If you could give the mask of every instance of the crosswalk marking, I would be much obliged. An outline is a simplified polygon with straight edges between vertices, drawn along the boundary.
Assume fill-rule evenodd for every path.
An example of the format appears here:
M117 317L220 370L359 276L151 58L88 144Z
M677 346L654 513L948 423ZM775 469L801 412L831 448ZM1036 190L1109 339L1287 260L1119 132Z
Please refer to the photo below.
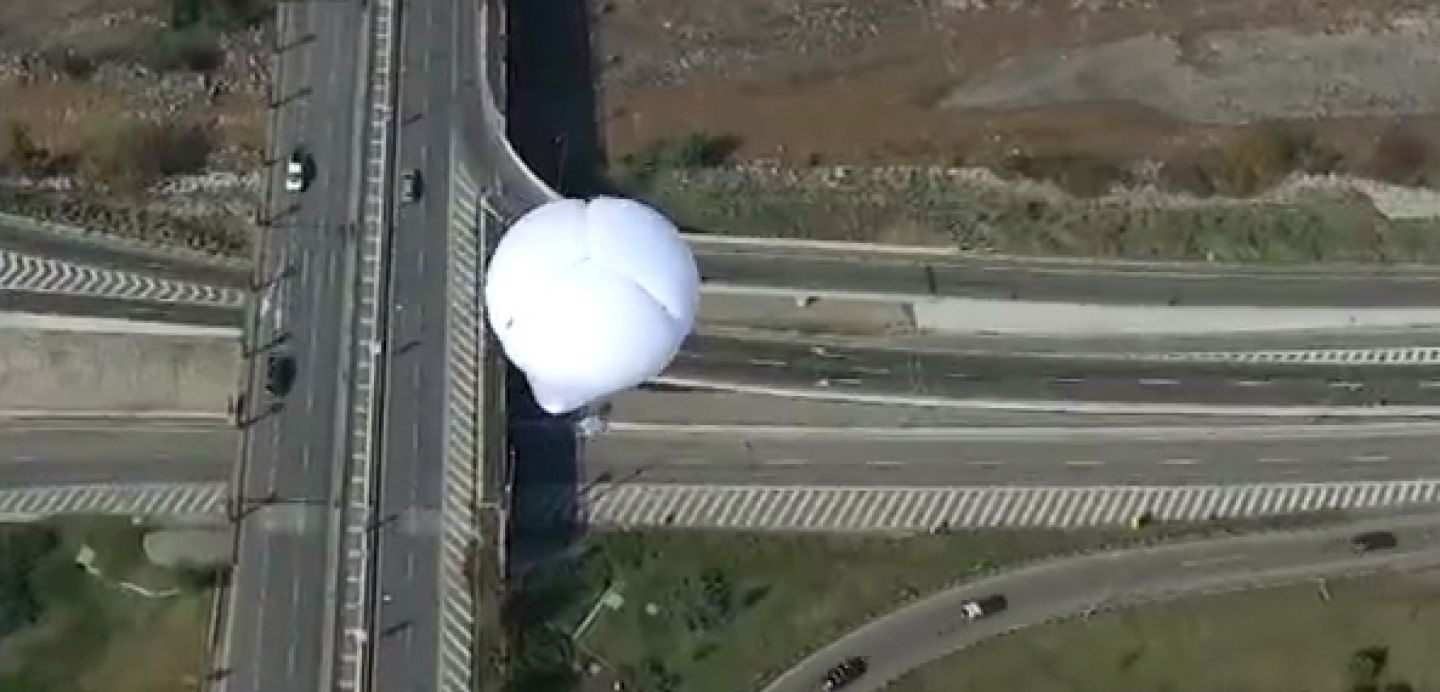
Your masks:
M446 377L444 505L441 557L441 592L439 678L441 692L464 692L471 687L474 604L469 583L469 552L476 524L475 505L480 460L479 400L481 384L482 319L479 292L479 275L483 259L480 224L487 222L476 212L481 190L464 164L450 166L447 284ZM452 150L459 150L459 142L452 142Z
M190 282L170 280L127 271L107 269L0 249L0 289L73 296L144 301L238 309L245 305L246 291Z
M1276 350L1175 352L1171 353L1139 353L1122 355L1123 359L1141 361L1214 363L1280 364L1352 364L1379 365L1420 365L1440 363L1440 346L1425 345L1379 348Z
M574 510L559 490L522 490L515 522L543 524L573 510L580 520L608 528L678 527L757 530L816 531L923 531L942 525L973 528L1010 526L1071 527L1124 524L1143 511L1163 520L1184 521L1283 514L1324 509L1354 509L1440 502L1440 479L1419 480L1333 483L1273 483L1244 485L1037 487L825 487L744 485L604 484L589 487Z

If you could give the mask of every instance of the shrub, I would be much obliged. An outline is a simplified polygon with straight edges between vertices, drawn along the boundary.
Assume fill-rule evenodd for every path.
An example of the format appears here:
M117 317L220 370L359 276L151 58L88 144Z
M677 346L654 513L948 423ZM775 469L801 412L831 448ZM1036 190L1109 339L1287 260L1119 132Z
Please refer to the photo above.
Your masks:
M622 187L640 190L648 189L658 174L678 170L720 167L729 163L740 144L740 139L730 135L716 135L704 133L692 133L678 138L664 138L654 141L639 151L621 156L617 169Z
M170 123L158 123L134 118L98 122L87 135L82 162L82 171L90 182L103 186L116 193L134 195L143 192L149 185L162 176L198 171L203 167L211 146L209 135L204 129Z
M31 576L38 562L57 547L59 541L58 536L50 529L32 525L9 525L0 527L0 639L26 626L38 621L44 609L36 597L31 581Z
M1018 154L1007 156L997 168L997 173L1004 177L1012 178L1016 177L1050 182L1072 194L1081 197L1095 197L1107 193L1113 185L1125 179L1125 171L1118 163L1097 156L1072 152L1067 153L1037 156Z
M28 127L21 123L11 120L0 126L0 171L32 177L42 177L58 173L67 166L68 158L57 155L34 140Z
M159 29L150 44L144 62L152 69L162 72L180 71L201 72L211 72L222 66L224 58L217 31L205 24L199 24L180 29Z
M1377 140L1366 167L1366 172L1380 180L1400 185L1415 186L1433 182L1438 172L1434 146L1429 141L1408 128L1396 125L1383 132Z

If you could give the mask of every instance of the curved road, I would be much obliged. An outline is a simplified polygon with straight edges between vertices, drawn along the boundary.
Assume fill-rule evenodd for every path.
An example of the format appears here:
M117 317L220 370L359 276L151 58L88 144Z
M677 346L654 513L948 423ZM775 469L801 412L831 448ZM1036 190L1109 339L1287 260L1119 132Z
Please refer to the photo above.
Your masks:
M1096 609L1199 593L1232 590L1320 577L1440 565L1440 514L1428 514L1366 519L1324 529L1234 537L1102 553L1032 565L947 590L872 621L803 660L766 687L764 692L813 692L827 669L848 656L861 655L870 658L870 671L845 692L869 692L929 662L999 634ZM1351 554L1347 538L1359 532L1378 529L1393 530L1399 539L1398 549L1366 555ZM989 618L966 624L955 615L963 601L999 593L1007 596L1009 608Z

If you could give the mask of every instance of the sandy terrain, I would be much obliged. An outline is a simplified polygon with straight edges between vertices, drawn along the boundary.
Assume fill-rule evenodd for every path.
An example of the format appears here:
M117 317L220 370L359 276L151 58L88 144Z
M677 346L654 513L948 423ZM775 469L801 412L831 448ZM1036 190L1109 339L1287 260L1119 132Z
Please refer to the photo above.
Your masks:
M597 52L602 69L601 115L608 149L614 154L633 151L658 138L699 131L738 136L741 156L793 163L986 163L1016 151L1039 154L1081 152L1125 162L1144 158L1183 159L1234 136L1235 123L1261 117L1327 117L1307 124L1343 159L1358 166L1371 158L1377 135L1400 124L1421 141L1440 146L1440 34L1440 5L1416 0L785 0L609 0L597 10Z

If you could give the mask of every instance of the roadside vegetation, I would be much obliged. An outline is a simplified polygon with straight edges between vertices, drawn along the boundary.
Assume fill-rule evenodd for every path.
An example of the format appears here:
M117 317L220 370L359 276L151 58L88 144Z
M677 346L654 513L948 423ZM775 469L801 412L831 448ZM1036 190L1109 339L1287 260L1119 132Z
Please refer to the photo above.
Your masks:
M1429 143L1404 127L1387 130L1362 160L1348 161L1321 143L1307 128L1288 122L1261 122L1192 157L1143 165L1082 153L1037 155L1014 154L992 160L960 161L958 167L825 167L818 158L805 168L742 164L733 158L740 141L728 135L694 134L654 142L615 161L608 175L620 190L657 204L685 226L703 233L957 247L968 252L1088 258L1294 263L1333 262L1378 263L1440 263L1440 208L1419 219L1389 219L1363 194L1342 186L1272 194L1291 174L1349 173L1402 186L1440 187L1440 157Z
M0 86L0 211L80 227L90 231L229 255L249 254L235 217L248 217L253 194L245 177L263 161L270 39L268 25L276 7L275 0L56 0L43 8L34 0L24 0L0 13ZM177 176L197 176L180 185L157 185Z
M1346 692L1413 692L1440 688L1440 662L1433 653L1440 649L1440 571L1338 580L1218 596L1200 597L1028 629L972 647L926 667L892 685L894 692L977 692L1006 689L1046 692L1101 690L1108 692L1209 692L1215 690L1304 690Z
M198 689L206 662L205 630L212 602L214 573L159 568L146 561L141 543L145 528L119 517L74 517L33 524L0 524L0 692L183 692Z
M622 681L627 689L654 692L732 692L768 680L809 651L904 602L1017 563L1079 551L1268 526L1331 521L1341 515L1329 513L1256 522L1155 526L1136 532L1121 530L995 530L912 536L798 535L668 531L591 534L560 559L533 566L513 581L504 619L510 635L510 690L564 689L579 678Z
M1334 168L1333 156L1303 132L1270 123L1232 141L1232 148L1199 159L1164 165L1141 179L1121 164L1080 155L1039 158L1015 156L978 168L900 167L833 167L783 168L735 164L733 139L701 134L661 141L618 160L609 173L618 188L662 207L682 225L698 232L769 237L949 246L976 253L1128 259L1272 263L1428 263L1440 261L1440 218L1388 218L1364 195L1343 187L1318 187L1282 195L1266 194L1294 171L1324 172ZM1378 141L1375 156L1365 165L1395 182L1430 185L1440 180L1440 164L1423 144L1399 131ZM1116 185L1131 191L1111 194Z

